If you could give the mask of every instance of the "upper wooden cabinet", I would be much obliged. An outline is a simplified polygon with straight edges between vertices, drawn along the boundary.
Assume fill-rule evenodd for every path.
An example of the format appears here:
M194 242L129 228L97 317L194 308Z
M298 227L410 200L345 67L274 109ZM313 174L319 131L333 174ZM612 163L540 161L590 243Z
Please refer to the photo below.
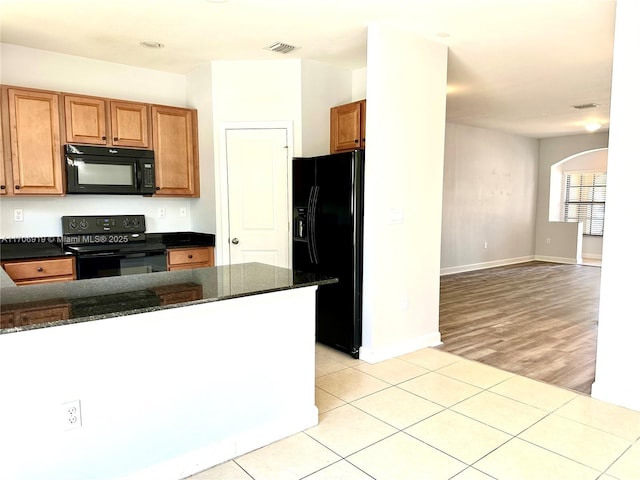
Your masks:
M330 109L330 152L333 153L365 148L366 114L366 100L363 100L334 107Z
M67 143L73 143L140 148L150 148L149 117L149 108L147 104L91 97L64 95L66 137Z
M3 138L4 122L0 116L0 195L6 195L7 191L7 179L5 173L5 164L6 154L3 142ZM0 112L3 112L1 107L3 102L4 101L0 100Z
M191 109L153 105L152 110L152 116L153 148L155 155L156 187L156 195L199 197L199 169L197 145L197 115L196 110Z
M60 118L59 95L51 92L13 88L3 88L2 95L8 106L3 114L8 118L9 138L4 138L4 146L9 143L10 155L6 155L9 159L10 171L4 171L8 178L11 173L11 182L7 179L7 192L16 195L63 195L62 151L60 140Z
M153 148L155 156L156 192L157 196L198 197L200 186L197 135L197 111L193 109L156 105L106 98L86 96L65 92L55 92L2 85L0 99L1 120L0 125L0 195L64 195L64 159L62 143L80 144L147 149Z

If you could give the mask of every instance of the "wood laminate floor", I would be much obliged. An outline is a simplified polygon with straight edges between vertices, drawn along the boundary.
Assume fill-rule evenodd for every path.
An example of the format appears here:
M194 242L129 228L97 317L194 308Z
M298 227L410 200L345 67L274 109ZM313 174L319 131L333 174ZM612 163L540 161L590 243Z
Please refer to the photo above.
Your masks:
M537 261L482 270L442 276L440 291L440 328L443 344L439 349L534 379L589 394L595 377L595 363L600 283L600 268L595 266L558 264Z

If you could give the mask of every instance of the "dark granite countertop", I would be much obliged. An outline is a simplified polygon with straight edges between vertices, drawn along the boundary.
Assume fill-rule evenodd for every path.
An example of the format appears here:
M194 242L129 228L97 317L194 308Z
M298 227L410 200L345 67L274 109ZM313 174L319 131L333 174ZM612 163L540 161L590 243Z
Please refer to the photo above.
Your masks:
M50 236L52 237L17 237L0 239L0 260L26 260L30 259L55 257L72 254L63 250L63 237ZM170 248L182 247L215 246L215 235L211 234L195 232L167 232L163 233L146 233L146 242L161 243Z
M0 240L0 260L18 260L40 258L58 257L71 254L63 251L60 237L22 237L18 238L9 238Z
M215 246L215 236L216 235L196 232L169 232L165 233L147 233L146 235L147 241L152 241L165 244L169 248L199 246Z
M103 319L178 307L190 304L203 303L309 286L336 283L337 279L314 274L304 273L258 263L248 263L214 267L111 277L27 286L9 286L3 281L0 293L0 310L5 311L26 304L40 305L47 301L58 304L63 303L69 306L70 318L65 320L0 329L1 334ZM197 299L162 305L161 293L178 292L186 288L192 288L201 293Z

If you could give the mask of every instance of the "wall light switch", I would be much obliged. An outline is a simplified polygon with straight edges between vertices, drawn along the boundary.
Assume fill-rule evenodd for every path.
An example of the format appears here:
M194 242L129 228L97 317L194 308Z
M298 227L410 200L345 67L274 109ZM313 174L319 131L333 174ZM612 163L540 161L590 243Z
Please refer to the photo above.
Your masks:
M21 209L14 209L14 222L23 222L23 210Z
M179 216L182 217L186 217L187 215L187 209L185 207L181 207L179 210Z
M401 208L393 208L390 210L389 223L392 224L400 224L404 223L404 210Z

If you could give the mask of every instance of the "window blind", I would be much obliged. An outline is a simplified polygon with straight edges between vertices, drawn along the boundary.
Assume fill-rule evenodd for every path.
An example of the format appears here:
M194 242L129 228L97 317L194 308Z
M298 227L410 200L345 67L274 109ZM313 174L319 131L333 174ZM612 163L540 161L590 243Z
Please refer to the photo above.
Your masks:
M564 220L567 221L583 222L583 234L598 236L602 236L604 228L606 193L606 186L607 176L606 172L574 172L566 174L564 213Z

